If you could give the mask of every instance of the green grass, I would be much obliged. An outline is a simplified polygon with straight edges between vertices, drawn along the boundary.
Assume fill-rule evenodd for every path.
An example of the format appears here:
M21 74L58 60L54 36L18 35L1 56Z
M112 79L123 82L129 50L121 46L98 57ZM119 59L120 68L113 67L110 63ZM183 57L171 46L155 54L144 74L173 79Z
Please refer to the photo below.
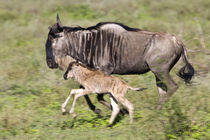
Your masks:
M210 2L206 0L193 1L189 0L182 1L162 0L157 1L139 0L130 1L128 0L117 1L83 0L71 1L67 0L59 1L34 1L30 0L26 1L21 0L17 1L0 1L0 63L0 139L72 139L70 140L87 139L95 140L102 139L115 139L119 140L136 139L144 140L183 139L200 139L205 140L210 138L209 132L210 128L210 89L209 85L210 81L210 39ZM48 27L55 23L57 13L59 13L63 25L72 26L79 25L83 27L91 26L101 21L114 21L121 22L129 26L136 27L152 31L167 32L177 35L180 33L181 28L183 29L181 37L187 48L190 61L196 69L196 74L192 81L192 85L186 85L181 79L176 76L178 69L183 65L180 61L171 72L172 76L179 86L178 90L164 106L162 110L158 111L154 109L158 99L157 90L155 84L155 78L151 72L141 75L117 75L134 87L145 87L149 89L141 92L129 91L126 96L135 105L134 123L129 125L129 119L128 115L118 117L115 125L111 128L106 128L111 112L107 108L97 102L96 95L90 95L91 99L96 106L102 110L103 118L98 118L88 107L83 97L79 99L76 105L77 120L73 120L71 115L62 116L61 111L61 106L71 89L79 87L78 83L71 80L66 81L62 79L63 71L49 69L46 64L45 57L45 43L48 31ZM207 48L202 48L199 39L198 24L202 27L204 41ZM71 100L66 109L70 109ZM105 97L107 101L109 97Z

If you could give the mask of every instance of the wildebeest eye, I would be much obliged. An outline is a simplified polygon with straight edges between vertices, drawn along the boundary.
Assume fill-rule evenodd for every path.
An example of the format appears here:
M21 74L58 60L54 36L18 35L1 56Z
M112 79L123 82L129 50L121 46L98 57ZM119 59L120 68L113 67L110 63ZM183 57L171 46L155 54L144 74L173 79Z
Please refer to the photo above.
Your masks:
M59 34L52 34L51 32L50 37L53 38L58 38L63 36Z
M61 35L57 34L55 34L54 37L56 38L63 37Z

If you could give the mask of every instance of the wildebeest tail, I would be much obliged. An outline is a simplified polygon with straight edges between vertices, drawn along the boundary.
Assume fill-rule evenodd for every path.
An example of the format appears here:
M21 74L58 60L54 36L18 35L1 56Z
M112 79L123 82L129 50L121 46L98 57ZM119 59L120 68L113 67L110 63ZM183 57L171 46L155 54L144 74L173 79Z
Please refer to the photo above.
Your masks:
M195 71L193 67L189 62L187 57L187 53L185 48L183 44L182 45L183 48L182 57L185 64L179 71L178 74L178 76L182 78L187 83L189 83L193 76Z
M135 91L142 91L148 88L137 88L129 87L127 88Z

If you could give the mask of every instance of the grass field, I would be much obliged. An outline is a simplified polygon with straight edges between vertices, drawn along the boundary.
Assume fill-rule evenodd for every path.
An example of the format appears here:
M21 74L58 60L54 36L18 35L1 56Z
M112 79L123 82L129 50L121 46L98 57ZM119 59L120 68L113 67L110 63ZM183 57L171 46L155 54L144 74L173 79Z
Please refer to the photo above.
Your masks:
M190 0L158 0L154 1L142 0L101 0L65 0L59 1L29 0L25 1L21 0L1 0L0 3L0 109L0 139L15 139L19 140L30 139L56 140L60 139L77 140L88 139L93 140L104 139L125 140L129 139L148 140L182 139L191 140L195 139L204 140L210 139L210 4L209 0L198 0L194 1ZM61 112L61 106L71 89L79 87L78 83L71 80L65 81L62 76L64 71L49 69L46 64L45 57L45 42L47 38L48 31L48 27L55 23L57 13L59 13L63 25L74 26L79 25L83 27L91 26L103 21L114 21L123 23L129 26L157 32L167 32L175 35L182 39L188 51L189 60L194 66L196 73L191 84L187 85L176 75L177 71L183 66L182 62L177 63L171 73L179 88L176 92L160 111L154 109L158 98L154 75L150 72L143 75L117 75L134 87L145 87L149 89L141 92L129 91L126 96L134 105L135 108L134 121L133 125L129 125L129 119L128 115L118 117L115 125L111 128L106 128L111 112L107 108L98 103L95 95L90 96L94 104L101 109L103 117L99 118L88 108L84 98L80 98L76 105L76 111L78 116L72 127L73 120L71 115L63 116Z

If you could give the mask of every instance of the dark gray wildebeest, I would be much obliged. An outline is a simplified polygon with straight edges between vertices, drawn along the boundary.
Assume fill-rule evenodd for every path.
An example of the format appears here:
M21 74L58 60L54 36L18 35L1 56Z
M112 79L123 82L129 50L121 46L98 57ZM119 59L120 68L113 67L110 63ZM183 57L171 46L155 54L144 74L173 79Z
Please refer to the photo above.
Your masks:
M132 28L122 24L113 22L102 22L87 28L62 26L58 14L57 17L57 23L53 25L50 29L46 43L46 60L49 68L58 68L58 59L69 56L73 58L86 66L97 69L107 74L142 74L152 70L156 78L156 84L158 89L159 97L158 104L155 108L160 109L162 104L179 88L170 75L169 72L177 62L181 56L185 64L179 71L178 75L187 82L189 82L194 74L194 69L190 63L189 63L184 45L181 41L174 36L167 33L160 33L147 31L135 28ZM96 108L89 100L88 96L85 96L90 108L96 112ZM102 97L98 97L103 101L103 94L98 94Z
M65 108L69 100L73 94L75 94L71 109L70 109L69 113L73 115L73 117L77 117L74 111L75 107L76 101L79 97L93 93L101 94L102 93L110 93L110 97L112 108L112 114L109 122L110 126L112 125L114 121L120 110L118 104L117 105L118 102L125 106L128 109L130 118L130 123L134 122L133 121L133 117L134 109L133 104L128 101L125 96L128 89L139 91L146 89L144 88L133 88L120 78L109 75L107 75L102 72L98 70L88 68L85 66L76 62L71 62L63 77L67 80L69 78L71 78L80 83L84 88L85 89L73 89L71 90L69 95L66 100L62 105L62 110L63 114L67 113Z

